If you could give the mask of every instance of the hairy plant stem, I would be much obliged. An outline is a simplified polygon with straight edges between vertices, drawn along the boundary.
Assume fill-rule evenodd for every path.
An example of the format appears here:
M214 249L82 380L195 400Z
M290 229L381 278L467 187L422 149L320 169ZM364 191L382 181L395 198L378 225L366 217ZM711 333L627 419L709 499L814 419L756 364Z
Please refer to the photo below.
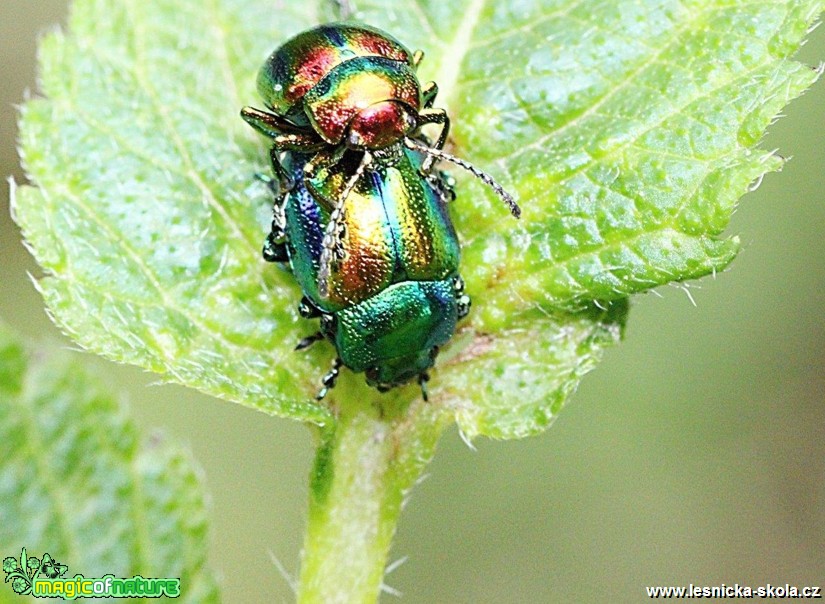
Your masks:
M322 435L311 478L308 524L303 553L298 591L298 603L368 603L377 601L381 588L388 555L400 511L406 495L432 457L439 436L446 424L445 417L435 406L418 401L396 417L387 417L370 404L349 408L340 415L335 425Z

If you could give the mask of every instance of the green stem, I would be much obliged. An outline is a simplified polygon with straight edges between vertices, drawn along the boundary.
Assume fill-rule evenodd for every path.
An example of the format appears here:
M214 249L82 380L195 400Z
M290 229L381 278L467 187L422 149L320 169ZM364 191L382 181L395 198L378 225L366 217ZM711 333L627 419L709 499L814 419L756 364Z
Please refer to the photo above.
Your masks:
M392 539L405 494L413 485L432 456L439 436L445 424L443 417L431 405L415 404L396 419L380 417L376 409L366 404L342 413L335 425L324 437L318 449L311 479L308 525L302 559L298 596L298 603L368 603L377 601Z

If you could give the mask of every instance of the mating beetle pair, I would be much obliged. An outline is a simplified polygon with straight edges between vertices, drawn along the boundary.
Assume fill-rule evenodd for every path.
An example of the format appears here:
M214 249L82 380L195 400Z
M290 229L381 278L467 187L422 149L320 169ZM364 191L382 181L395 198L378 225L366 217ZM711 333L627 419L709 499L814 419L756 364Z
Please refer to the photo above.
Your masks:
M338 351L335 364L323 379L320 400L334 384L342 365L366 374L367 382L382 391L417 378L423 390L438 351L452 336L457 320L469 313L470 302L458 273L460 246L446 206L454 197L451 178L432 167L435 160L444 159L466 168L496 191L517 218L521 214L518 205L489 175L443 151L451 125L445 110L433 108L438 89L434 82L421 86L414 72L424 53L410 53L401 43L380 30L362 25L342 23L319 26L295 36L271 54L258 74L257 88L269 112L247 107L240 112L245 121L272 140L270 157L275 179L269 182L276 195L272 227L262 250L266 261L288 262L304 293L298 310L305 318L320 318L320 331L300 341L298 350L326 337ZM434 144L421 131L430 123L442 128Z

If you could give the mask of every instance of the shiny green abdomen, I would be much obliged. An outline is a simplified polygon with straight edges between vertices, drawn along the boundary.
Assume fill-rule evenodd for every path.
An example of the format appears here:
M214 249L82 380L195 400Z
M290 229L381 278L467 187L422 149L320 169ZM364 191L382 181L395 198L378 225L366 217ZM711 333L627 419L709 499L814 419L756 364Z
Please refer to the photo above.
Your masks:
M449 340L455 328L457 313L453 279L439 281L408 281L394 284L372 298L337 313L336 317L335 344L343 363L355 371L363 371L375 366L378 371L374 380L383 384L407 380L427 370L434 363L431 351Z

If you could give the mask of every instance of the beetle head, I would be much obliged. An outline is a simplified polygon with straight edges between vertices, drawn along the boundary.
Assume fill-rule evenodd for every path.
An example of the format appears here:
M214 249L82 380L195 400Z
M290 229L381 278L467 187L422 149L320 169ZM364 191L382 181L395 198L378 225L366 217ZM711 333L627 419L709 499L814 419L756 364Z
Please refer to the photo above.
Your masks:
M416 117L412 110L404 104L399 102L389 100L373 104L363 109L355 115L349 125L346 143L349 148L358 149L379 149L399 142L415 128L417 123Z

